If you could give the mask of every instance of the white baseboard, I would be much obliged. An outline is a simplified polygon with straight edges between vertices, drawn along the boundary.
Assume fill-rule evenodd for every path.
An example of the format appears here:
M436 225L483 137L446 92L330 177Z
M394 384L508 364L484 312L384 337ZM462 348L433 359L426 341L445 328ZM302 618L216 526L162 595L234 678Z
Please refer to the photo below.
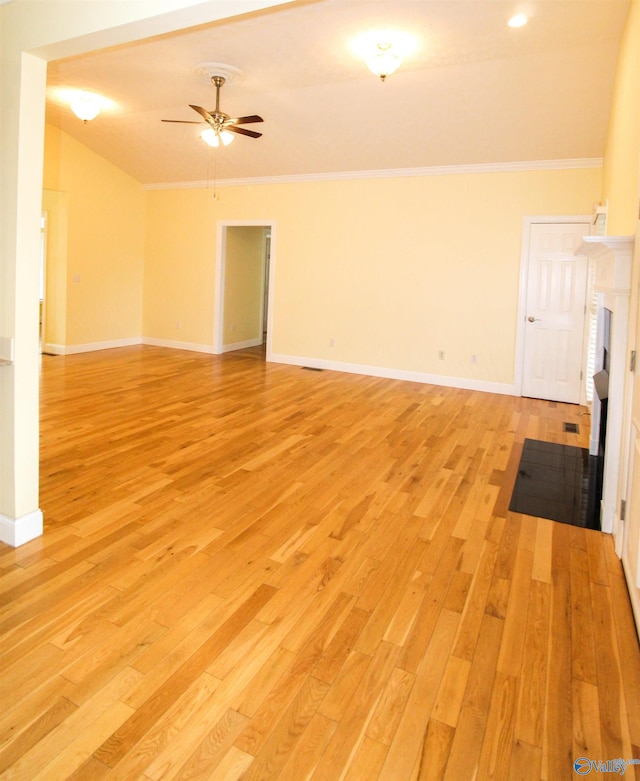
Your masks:
M39 509L17 519L10 518L4 515L0 514L0 541L12 547L17 547L43 534L43 518L42 511Z
M640 598L637 585L633 580L632 570L627 561L626 556L622 556L622 560L623 570L629 595L638 637L640 640Z
M42 353L52 355L65 355L67 350L66 346L50 343L44 343L42 346Z
M222 349L221 352L224 353L247 348L259 346L263 344L263 338L254 338L256 339L246 340L246 341L222 345Z
M88 343L77 345L59 345L51 343L45 343L42 348L43 353L55 355L69 355L139 345L157 346L213 354L213 346L174 340L158 339L150 337L130 337L130 338L93 343Z
M185 342L174 340L159 339L151 337L142 337L141 343L145 345L161 347L205 353L209 354L213 354L214 350L212 345Z
M314 358L308 358L279 354L270 354L269 360L278 363L344 372L434 385L506 395L518 395L513 384L489 382L467 378L454 377L392 368L353 364Z
M128 338L94 343L87 343L76 345L59 345L51 343L44 343L42 350L43 353L57 355L69 355L131 346L139 345L143 343L140 337L132 337Z
M392 368L349 363L281 354L269 354L267 360L278 363L344 372L448 387L514 396L518 395L514 384L490 382L471 378L454 377ZM89 344L65 346L50 344L45 345L43 351L57 355L67 355L141 344L211 354L216 354L213 345L186 342L149 337L133 338ZM222 353L262 345L262 339L259 338L222 346Z

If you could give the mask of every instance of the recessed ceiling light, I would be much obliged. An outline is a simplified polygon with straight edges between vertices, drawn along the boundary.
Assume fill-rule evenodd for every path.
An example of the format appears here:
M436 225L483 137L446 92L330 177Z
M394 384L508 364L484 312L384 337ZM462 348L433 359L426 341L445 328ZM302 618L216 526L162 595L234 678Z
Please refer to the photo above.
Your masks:
M529 19L523 14L517 14L509 19L508 24L510 27L515 28L522 27L526 25Z

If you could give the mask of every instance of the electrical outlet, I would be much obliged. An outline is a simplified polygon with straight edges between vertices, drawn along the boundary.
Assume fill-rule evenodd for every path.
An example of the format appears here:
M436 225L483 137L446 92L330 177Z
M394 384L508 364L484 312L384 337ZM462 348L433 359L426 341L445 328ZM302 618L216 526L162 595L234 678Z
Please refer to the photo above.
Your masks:
M476 354L472 354L471 357L471 362L472 364L476 364L477 362L477 356Z
M439 350L438 355L439 360L444 360L445 356L445 354L443 350Z
M334 338L330 338L329 342L329 346L332 347L336 346L335 345L335 340Z
M179 321L180 320L176 321L176 326L175 326L177 330L180 330L181 326L181 322Z

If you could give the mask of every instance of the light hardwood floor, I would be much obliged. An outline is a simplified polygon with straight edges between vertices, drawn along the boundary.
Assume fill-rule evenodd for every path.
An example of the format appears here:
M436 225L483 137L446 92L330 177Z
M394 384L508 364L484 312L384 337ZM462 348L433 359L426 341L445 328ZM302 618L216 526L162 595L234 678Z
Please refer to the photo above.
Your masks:
M289 781L379 781L576 778L573 761L640 757L640 653L620 566L609 536L507 511L522 442L525 436L585 446L589 419L582 407L263 363L250 352L217 357L146 346L66 357L42 357L41 496L46 534L18 549L0 546L2 660L0 723L0 774L11 779L282 779ZM562 433L563 421L579 423L580 435ZM639 768L630 766L625 778L640 778Z

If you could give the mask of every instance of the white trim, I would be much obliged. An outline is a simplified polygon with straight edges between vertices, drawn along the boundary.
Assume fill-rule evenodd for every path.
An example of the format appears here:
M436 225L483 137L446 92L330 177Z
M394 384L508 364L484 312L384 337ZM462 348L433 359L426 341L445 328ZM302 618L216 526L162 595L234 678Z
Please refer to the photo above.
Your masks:
M0 514L0 541L12 547L17 547L43 534L43 512L39 509L33 512L16 519Z
M529 249L532 226L536 224L559 224L563 223L576 224L585 224L585 236L589 233L592 217L591 215L564 215L560 216L529 216L523 217L523 222L521 246L517 319L515 365L514 387L517 396L522 396L525 350L525 326L529 262ZM586 393L583 382L581 390L581 404L586 404Z
M43 346L43 353L46 354L63 356L131 346L145 345L171 348L213 354L214 350L212 345L184 342L176 340L160 339L152 337L131 337L131 338L78 345L62 345L47 343Z
M266 360L271 360L273 324L273 308L275 277L276 245L276 221L270 219L258 220L222 220L217 222L216 252L214 277L215 281L214 295L213 354L220 354L239 347L223 346L224 288L225 282L226 248L226 228L231 227L257 227L270 228L270 258L268 288L267 321ZM263 343L261 338L256 344L247 346L255 346ZM260 323L264 322L262 314Z
M213 314L213 350L214 354L222 354L223 350L223 326L224 304L224 295L226 260L226 231L227 223L219 220L217 224L216 245L216 254L214 262L214 291Z
M624 555L623 555L621 559L623 571L632 608L636 630L639 640L640 638L640 597L638 593L639 587L633 580L633 573L629 563Z
M282 354L272 354L269 360L272 362L316 369L322 369L418 383L505 395L517 395L514 386L506 383L498 383L474 380L469 378L455 377L384 367L346 363L315 358L307 358Z
M56 355L69 355L123 347L139 345L143 343L141 337L132 337L123 339L92 343L88 343L76 345L60 345L49 343L45 343L42 352Z
M624 483L627 473L628 449L624 443L628 441L629 427L625 428L625 417L629 415L629 402L625 405L625 398L629 399L631 375L628 369L628 348L632 327L630 323L630 306L634 237L630 236L620 237L595 236L586 238L578 252L596 259L596 289L598 296L598 307L605 307L612 312L609 359L609 392L601 510L601 531L613 534L617 554L621 556L624 529L619 516L619 499L624 496ZM595 399L594 411L591 417L591 429L600 423ZM595 439L592 431L591 440Z
M269 256L269 273L267 293L267 321L266 344L266 361L272 360L273 331L274 313L274 302L275 280L277 237L276 220L269 221L270 229ZM265 317L262 317L262 323Z
M263 341L261 337L252 339L241 342L236 343L226 344L222 346L221 353L231 352L232 351L254 347L262 345Z
M488 173L500 173L555 170L603 168L603 158L579 158L571 159L457 165L375 170L334 172L239 178L216 181L216 187L240 186L268 184L282 184L366 179L380 179L406 177L420 177ZM210 180L147 183L142 186L146 190L203 189L210 187Z
M143 337L141 343L144 345L160 347L204 353L209 354L214 354L214 349L212 345L185 342L174 340L161 339L150 337Z
M323 359L272 353L269 340L270 324L268 332L266 361L274 363L329 370L424 384L429 384L460 389L514 396L519 395L515 386L507 383L498 383L400 369L348 363ZM147 337L143 337L137 344L204 353L214 355L255 346L262 344L260 339L224 346L218 351L211 345L183 342Z
M42 354L57 355L66 355L66 346L50 343L44 343L42 346Z

